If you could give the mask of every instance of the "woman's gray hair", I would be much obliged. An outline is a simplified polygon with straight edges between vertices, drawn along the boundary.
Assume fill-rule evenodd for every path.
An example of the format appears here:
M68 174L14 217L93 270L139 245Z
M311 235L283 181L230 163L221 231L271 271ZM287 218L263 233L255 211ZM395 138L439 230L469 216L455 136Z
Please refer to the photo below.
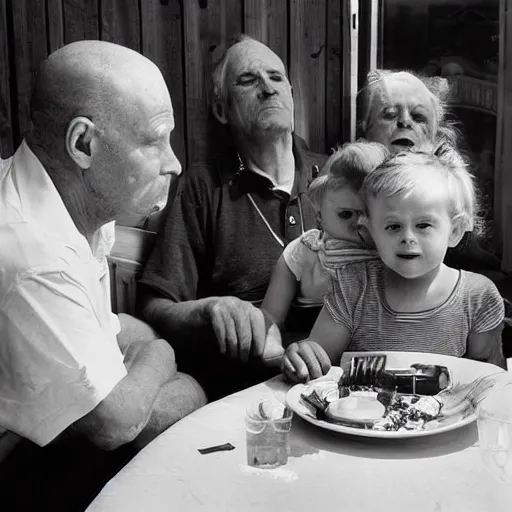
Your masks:
M399 70L384 70L371 70L367 76L367 84L359 93L361 100L361 119L359 126L362 136L366 135L374 106L374 100L376 93L380 91L384 85L385 79L393 77L407 76L416 78L422 82L431 94L435 109L437 122L434 145L444 141L455 147L459 146L461 136L453 121L447 120L448 106L448 100L451 94L450 85L447 79L443 77L427 77L411 71Z

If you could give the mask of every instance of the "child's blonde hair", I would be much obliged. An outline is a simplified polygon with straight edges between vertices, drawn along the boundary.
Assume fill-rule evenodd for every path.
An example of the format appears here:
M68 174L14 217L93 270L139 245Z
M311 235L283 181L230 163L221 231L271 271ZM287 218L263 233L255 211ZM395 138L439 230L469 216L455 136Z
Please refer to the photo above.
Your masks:
M362 187L362 195L367 204L370 197L375 197L382 195L388 197L409 195L417 185L415 175L418 167L431 167L444 179L452 209L452 220L460 223L464 231L471 231L473 227L476 203L476 192L474 184L474 178L468 170L466 163L459 152L450 145L443 142L431 153L410 151L402 152L392 156L366 177Z
M362 141L347 143L342 146L337 148L324 164L318 177L311 182L308 191L308 195L315 207L319 209L325 196L328 191L335 191L345 187L350 187L353 191L358 192L361 188L367 174L381 164L390 154L387 148L381 143Z

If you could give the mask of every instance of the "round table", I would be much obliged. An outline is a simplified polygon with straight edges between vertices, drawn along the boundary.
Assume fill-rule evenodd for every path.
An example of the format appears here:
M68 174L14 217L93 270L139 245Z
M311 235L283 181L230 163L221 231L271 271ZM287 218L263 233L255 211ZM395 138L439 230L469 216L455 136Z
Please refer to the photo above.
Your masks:
M410 510L416 512L512 512L512 488L499 480L486 470L480 458L476 423L443 434L407 439L377 439L340 434L316 427L296 416L293 421L290 443L291 452L287 465L274 469L255 469L246 464L244 415L247 405L261 398L274 395L282 400L290 386L280 376L210 404L183 419L163 433L138 454L125 468L108 483L90 506L87 512L102 512L217 511L221 512L276 511L337 511L380 512ZM203 455L197 449L230 442L234 449Z

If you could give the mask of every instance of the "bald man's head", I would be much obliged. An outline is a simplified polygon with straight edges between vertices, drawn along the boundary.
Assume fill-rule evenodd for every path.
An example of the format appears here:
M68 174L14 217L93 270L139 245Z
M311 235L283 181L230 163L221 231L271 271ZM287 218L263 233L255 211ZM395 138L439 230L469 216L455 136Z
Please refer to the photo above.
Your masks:
M61 195L81 196L81 200L100 222L132 216L138 217L165 206L171 174L179 174L181 167L170 145L170 135L175 125L171 99L164 79L158 67L142 55L125 47L102 41L80 41L66 46L53 53L42 64L35 84L31 101L31 116L34 128L26 139L55 183L60 183Z
M50 55L42 64L37 75L30 103L30 113L37 138L46 137L56 137L64 139L68 125L73 118L80 116L89 117L99 128L121 109L127 109L126 100L150 87L154 81L163 81L161 74L156 65L139 53L122 46L102 41L79 41L65 46Z

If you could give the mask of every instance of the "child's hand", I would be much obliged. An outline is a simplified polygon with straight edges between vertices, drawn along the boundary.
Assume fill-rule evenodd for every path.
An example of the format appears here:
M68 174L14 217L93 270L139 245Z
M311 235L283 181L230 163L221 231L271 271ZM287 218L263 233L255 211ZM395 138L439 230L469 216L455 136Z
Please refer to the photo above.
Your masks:
M304 340L289 345L282 360L281 370L288 380L295 382L303 382L320 377L328 372L331 367L331 362L326 352L318 343L308 340Z

